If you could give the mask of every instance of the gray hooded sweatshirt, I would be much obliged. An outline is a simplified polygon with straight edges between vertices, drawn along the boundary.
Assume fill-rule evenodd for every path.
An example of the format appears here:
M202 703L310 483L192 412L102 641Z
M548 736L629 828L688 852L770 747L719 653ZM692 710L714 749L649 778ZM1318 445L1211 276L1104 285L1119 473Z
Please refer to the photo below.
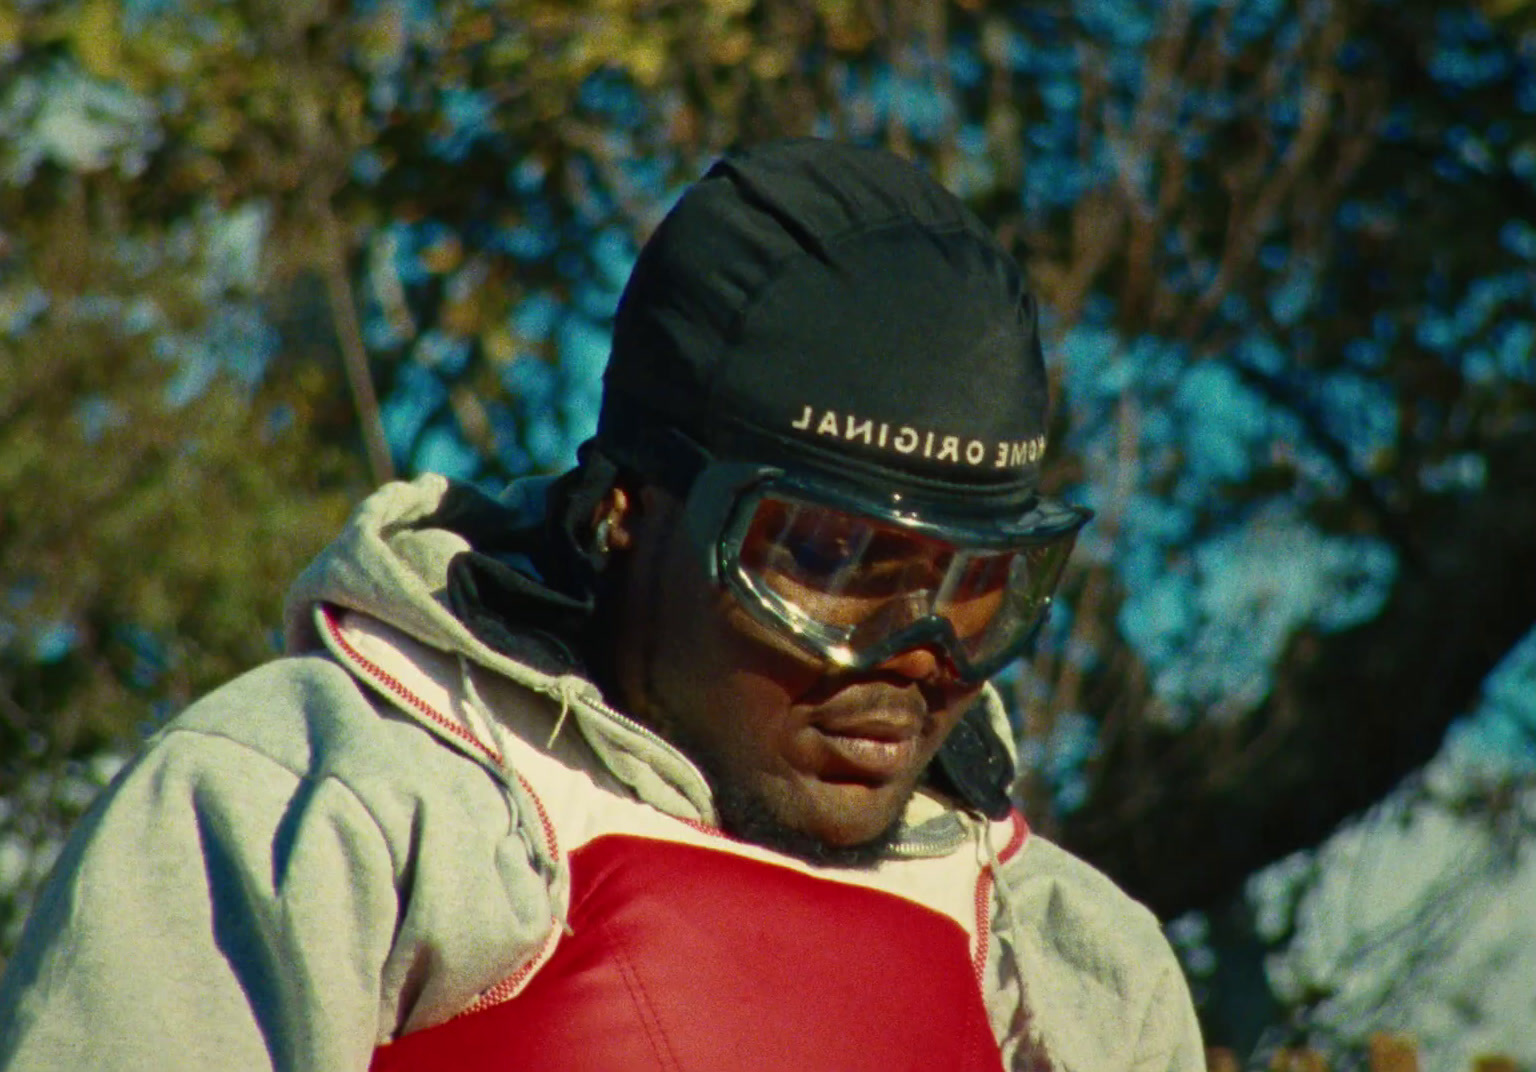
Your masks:
M470 546L459 534L426 525L450 487L441 476L381 488L293 587L287 614L288 655L240 676L170 721L103 794L70 837L0 983L0 1070L363 1070L381 1044L508 998L559 942L571 895L568 863L549 835L564 819L540 801L519 767L578 772L607 799L705 828L716 822L708 784L687 757L608 705L591 682L573 673L549 673L490 649L446 607L448 563ZM909 807L908 830L949 832L897 845L908 857L981 857L985 882L976 957L987 1013L1006 1068L1110 1072L1192 1071L1205 1067L1199 1032L1182 972L1154 917L1093 869L1015 822L992 823L925 792ZM987 710L1005 741L1009 732L999 699L987 689Z

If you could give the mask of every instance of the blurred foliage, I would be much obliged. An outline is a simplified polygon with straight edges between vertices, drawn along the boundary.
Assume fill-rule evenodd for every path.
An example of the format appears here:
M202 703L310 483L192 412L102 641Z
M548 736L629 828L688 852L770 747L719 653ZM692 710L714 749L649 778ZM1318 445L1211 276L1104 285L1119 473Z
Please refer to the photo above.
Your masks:
M1409 1036L1377 1033L1372 1035L1361 1048L1362 1054L1346 1055L1347 1067L1360 1067L1368 1072L1419 1072L1422 1066L1417 1046ZM1339 1066L1317 1050L1304 1047L1284 1047L1275 1051L1265 1067L1270 1072L1329 1072ZM1206 1059L1211 1072L1238 1072L1243 1066L1231 1049L1212 1049ZM1506 1057L1479 1057L1474 1060L1466 1072L1519 1072L1519 1064ZM1358 1057L1364 1057L1364 1064L1358 1064Z
M1055 319L1061 404L1052 484L1101 510L1038 660L1014 682L1031 768L1021 786L1036 825L1092 858L1166 915L1223 908L1253 869L1313 842L1425 760L1493 665L1536 618L1535 562L1536 359L1532 354L1536 133L1536 40L1529 1L1064 0L1046 5L980 0L284 0L17 0L0 9L0 957L48 848L144 726L271 650L282 587L374 480L430 468L487 485L564 463L591 428L609 316L636 249L674 195L725 147L770 136L811 133L882 144L918 159L969 200L1030 266ZM1240 599L1221 579L1255 576Z
M1363 1054L1353 1054L1346 1058L1352 1067L1359 1067L1369 1072L1419 1072L1422 1067L1418 1050L1413 1039L1399 1034L1377 1033L1371 1035L1363 1047L1364 1064L1358 1066L1355 1060ZM1320 1052L1302 1047L1278 1048L1263 1067L1270 1072L1328 1072L1337 1066ZM1207 1055L1208 1068L1213 1072L1239 1072L1245 1066L1232 1051L1224 1048L1213 1048ZM1519 1064L1503 1056L1484 1056L1474 1060L1468 1072L1519 1072Z

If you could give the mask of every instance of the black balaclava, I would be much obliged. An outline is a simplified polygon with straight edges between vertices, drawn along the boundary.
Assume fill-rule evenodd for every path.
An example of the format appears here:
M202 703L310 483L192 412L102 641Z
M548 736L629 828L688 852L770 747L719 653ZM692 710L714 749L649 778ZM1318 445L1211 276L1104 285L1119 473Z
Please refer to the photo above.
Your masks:
M962 494L977 504L1012 509L1037 483L1047 421L1047 387L1034 302L1015 263L965 205L913 164L882 151L811 139L773 142L722 160L684 194L644 247L618 306L596 444L603 452L643 472L664 469L670 460L656 455L659 429L678 431L711 454L810 469L892 490Z

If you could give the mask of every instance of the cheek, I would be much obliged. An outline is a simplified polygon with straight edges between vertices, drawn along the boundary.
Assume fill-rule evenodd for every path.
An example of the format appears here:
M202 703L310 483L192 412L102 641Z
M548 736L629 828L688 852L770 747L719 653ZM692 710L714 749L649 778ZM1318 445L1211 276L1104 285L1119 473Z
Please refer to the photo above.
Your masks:
M788 708L794 699L810 689L825 673L824 665L794 645L792 641L756 620L732 595L709 584L700 570L679 571L679 584L669 587L665 598L681 642L674 647L674 664L700 678L721 709L768 714Z
M971 686L966 688L951 690L930 708L934 711L934 737L931 752L936 753L938 749L964 716L978 701L981 691L979 686Z
M650 619L633 623L637 635L646 637L648 653L646 672L648 700L659 723L676 727L695 740L707 742L716 754L737 756L769 750L782 729L796 680L813 681L814 669L770 645L729 595L713 588L696 565L675 552L660 557L655 566L667 580L652 593Z
M795 697L811 686L817 676L816 668L756 637L738 609L725 597L727 604L712 603L708 613L693 620L703 626L692 629L689 646L679 650L673 664L673 676L692 680L690 692L700 709L690 712L695 731L713 738L718 752L749 759L754 767L773 767L795 728L792 711Z

